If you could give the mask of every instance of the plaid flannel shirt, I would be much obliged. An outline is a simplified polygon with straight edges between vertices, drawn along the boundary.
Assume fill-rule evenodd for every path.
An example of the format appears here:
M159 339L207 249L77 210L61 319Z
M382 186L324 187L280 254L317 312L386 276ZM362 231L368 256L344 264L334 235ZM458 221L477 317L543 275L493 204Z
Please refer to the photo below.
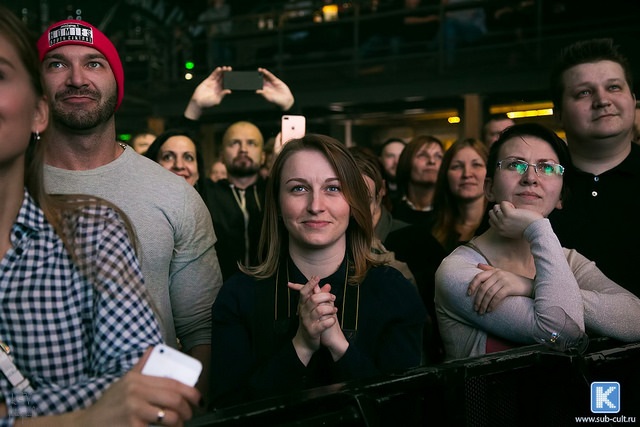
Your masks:
M10 236L12 246L0 262L0 339L10 346L15 365L30 380L34 392L24 393L14 391L5 376L0 373L0 393L7 406L9 416L0 421L0 425L11 425L19 418L64 413L88 406L95 401L112 382L126 373L139 358L147 347L161 342L160 329L152 309L146 299L143 280L138 261L120 217L112 208L93 203L76 211L65 212L63 219L65 233L72 241L75 262L27 191Z

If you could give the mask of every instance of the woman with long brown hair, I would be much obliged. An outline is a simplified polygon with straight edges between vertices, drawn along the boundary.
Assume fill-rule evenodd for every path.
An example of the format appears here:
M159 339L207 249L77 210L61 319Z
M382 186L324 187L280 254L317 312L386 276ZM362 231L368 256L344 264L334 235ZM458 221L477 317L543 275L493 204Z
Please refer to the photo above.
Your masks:
M482 221L487 206L483 191L484 179L486 174L487 148L483 143L474 139L468 138L456 141L445 152L437 177L433 202L434 224L415 224L389 234L386 243L387 248L395 252L397 258L407 263L415 277L421 295L431 319L431 335L424 341L430 343L424 348L429 362L440 362L444 357L444 351L440 338L440 332L437 322L434 300L435 273L442 260L457 246L471 238Z
M367 187L354 159L343 144L328 136L308 134L302 138L289 141L275 160L267 186L265 210L260 246L261 258L257 266L242 266L242 271L224 283L212 310L213 325L212 378L214 405L219 406L244 400L410 368L420 364L423 325L426 319L426 313L414 286L396 270L375 261L370 252L373 232Z

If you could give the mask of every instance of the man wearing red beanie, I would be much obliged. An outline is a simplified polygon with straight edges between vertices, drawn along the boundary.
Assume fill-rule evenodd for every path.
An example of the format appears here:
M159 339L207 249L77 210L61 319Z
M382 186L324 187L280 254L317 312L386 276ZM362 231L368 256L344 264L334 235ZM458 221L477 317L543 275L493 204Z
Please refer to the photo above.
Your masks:
M37 45L40 61L42 61L45 55L51 51L65 45L71 45L88 46L100 52L109 64L117 85L117 98L116 109L118 109L124 96L124 73L122 64L116 48L112 43L101 31L89 24L83 21L73 20L65 20L52 25L38 40Z
M47 193L98 195L119 206L132 221L138 242L138 253L146 286L155 308L167 343L197 357L205 366L197 387L206 394L211 337L211 306L223 281L214 246L216 239L210 215L200 195L183 179L116 140L115 112L124 98L124 74L119 56L113 44L100 30L85 21L66 20L51 25L37 42L51 114L49 125L41 142L45 144L45 184Z

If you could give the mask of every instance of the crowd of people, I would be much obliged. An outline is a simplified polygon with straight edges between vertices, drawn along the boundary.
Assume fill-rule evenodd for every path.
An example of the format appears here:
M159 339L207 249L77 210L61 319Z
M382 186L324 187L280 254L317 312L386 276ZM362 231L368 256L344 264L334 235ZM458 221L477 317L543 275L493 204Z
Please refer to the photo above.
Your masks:
M583 352L591 337L606 337L625 342L640 341L640 291L627 262L639 258L633 246L619 244L620 237L640 238L640 230L633 218L640 202L629 194L640 188L640 149L634 143L635 96L629 63L609 38L581 41L562 50L552 75L552 99L568 141L542 125L489 119L485 141L464 137L447 147L436 135L388 139L377 153L362 147L348 147L336 138L311 132L285 143L277 136L270 146L272 159L267 163L264 136L255 124L241 120L229 125L220 141L217 162L205 166L197 134L198 122L204 110L218 106L232 92L221 83L230 66L217 67L194 91L184 111L184 126L159 133L143 132L128 146L116 140L115 114L124 96L125 77L117 50L100 30L86 21L66 20L52 24L36 40L17 17L0 6L0 187L5 203L1 217L0 340L5 353L0 378L0 425L144 425L179 425L202 411L311 387L402 372L412 368L534 344L565 352ZM198 359L204 367L196 386L140 373L152 347L164 343ZM287 114L298 112L293 94L285 82L263 67L264 87L255 93Z

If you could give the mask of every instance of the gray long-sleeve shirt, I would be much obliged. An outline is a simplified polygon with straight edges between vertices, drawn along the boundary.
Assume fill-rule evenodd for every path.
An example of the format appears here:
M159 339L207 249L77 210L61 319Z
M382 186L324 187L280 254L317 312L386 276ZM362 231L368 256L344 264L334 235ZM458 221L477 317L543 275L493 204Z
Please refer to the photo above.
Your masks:
M610 280L590 261L574 250L562 248L547 219L541 219L531 224L525 231L524 236L530 243L536 269L536 276L534 280L535 298L516 296L508 297L492 312L480 316L473 308L473 296L467 296L468 284L481 271L476 264L490 261L473 249L466 246L459 247L443 261L436 274L435 302L439 326L448 360L485 354L488 334L521 344L536 344L543 339L554 348L563 349L584 345L586 327L587 331L625 341L640 341L640 300L632 294ZM553 333L560 333L554 343L550 340Z

